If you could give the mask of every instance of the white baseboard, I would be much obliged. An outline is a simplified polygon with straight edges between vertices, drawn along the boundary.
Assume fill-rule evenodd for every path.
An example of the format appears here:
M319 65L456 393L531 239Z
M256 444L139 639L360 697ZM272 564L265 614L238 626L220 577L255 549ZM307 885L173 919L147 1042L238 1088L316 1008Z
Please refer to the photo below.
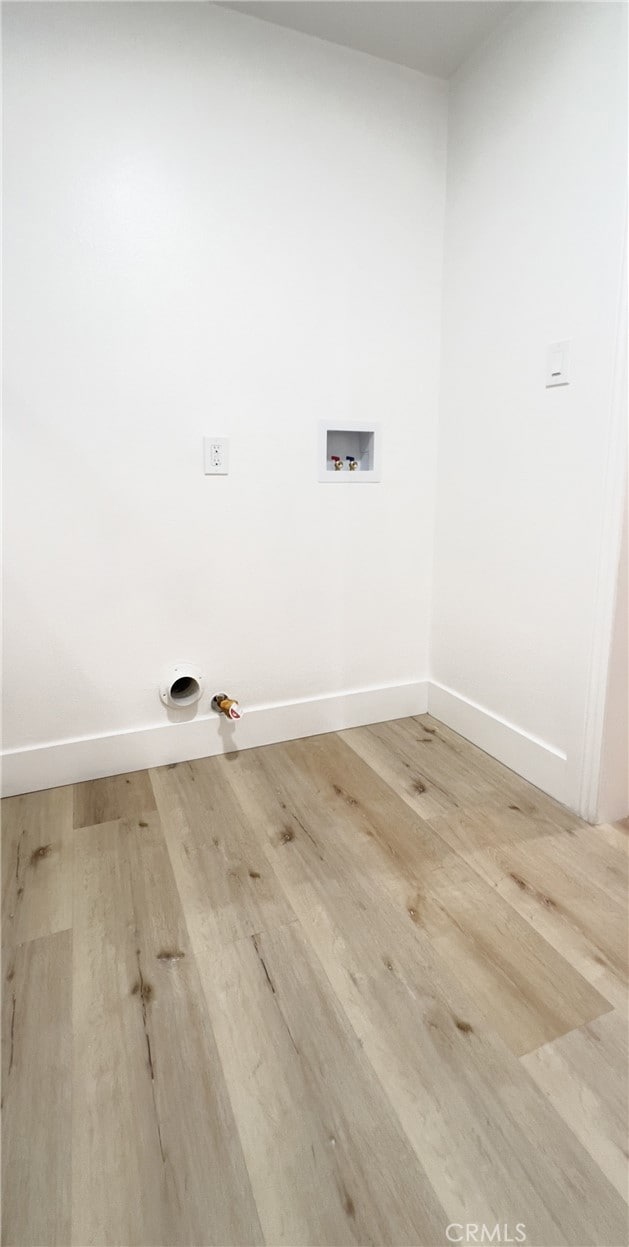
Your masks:
M354 691L276 705L250 708L238 725L212 713L181 723L167 723L101 736L57 742L3 753L2 761L2 796L10 796L157 766L209 756L425 713L431 714L557 800L571 805L567 788L567 755L437 682L426 681Z
M428 707L428 681L380 687L249 709L237 725L214 713L181 723L167 723L108 735L70 740L5 752L2 758L2 796L10 796L157 766L209 756L424 713Z
M576 797L573 793L571 803L567 789L568 781L567 758L566 754L454 691L435 682L429 682L428 707L430 714L539 788L563 804L573 804Z

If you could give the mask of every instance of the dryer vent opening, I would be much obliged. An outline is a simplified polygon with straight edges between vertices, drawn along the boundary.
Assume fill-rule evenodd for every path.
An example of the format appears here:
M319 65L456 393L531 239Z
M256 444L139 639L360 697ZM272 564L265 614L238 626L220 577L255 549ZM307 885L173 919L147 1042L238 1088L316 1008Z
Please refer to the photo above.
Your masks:
M172 701L182 704L186 704L197 698L200 693L200 687L198 682L193 676L181 676L176 679L171 686L169 691Z
M167 673L160 687L159 692L162 702L168 707L172 709L184 710L189 708L199 701L203 694L204 678L197 666L187 663L179 663Z

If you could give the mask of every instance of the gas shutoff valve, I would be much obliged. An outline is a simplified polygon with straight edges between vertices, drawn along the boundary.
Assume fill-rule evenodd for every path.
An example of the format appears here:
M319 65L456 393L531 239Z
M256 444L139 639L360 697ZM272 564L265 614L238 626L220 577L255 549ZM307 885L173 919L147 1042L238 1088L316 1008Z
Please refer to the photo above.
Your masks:
M222 693L215 695L212 701L212 706L217 712L221 713L230 720L237 721L242 717L242 711L240 710L238 701L228 697L226 693Z

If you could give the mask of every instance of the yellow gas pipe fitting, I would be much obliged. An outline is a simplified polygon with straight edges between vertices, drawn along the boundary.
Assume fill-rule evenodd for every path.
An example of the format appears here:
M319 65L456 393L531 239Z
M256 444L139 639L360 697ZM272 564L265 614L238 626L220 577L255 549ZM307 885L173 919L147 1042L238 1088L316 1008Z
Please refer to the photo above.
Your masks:
M242 717L238 701L228 697L226 693L216 694L213 699L213 705L216 710L224 715L231 720L238 720Z

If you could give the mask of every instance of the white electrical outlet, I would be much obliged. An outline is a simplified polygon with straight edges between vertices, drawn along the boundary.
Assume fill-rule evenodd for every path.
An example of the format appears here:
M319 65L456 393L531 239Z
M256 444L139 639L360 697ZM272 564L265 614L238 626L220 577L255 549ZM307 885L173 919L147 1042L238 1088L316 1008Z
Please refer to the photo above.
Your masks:
M229 443L227 438L207 437L203 441L204 449L204 475L227 475L229 470L228 460L229 456Z

